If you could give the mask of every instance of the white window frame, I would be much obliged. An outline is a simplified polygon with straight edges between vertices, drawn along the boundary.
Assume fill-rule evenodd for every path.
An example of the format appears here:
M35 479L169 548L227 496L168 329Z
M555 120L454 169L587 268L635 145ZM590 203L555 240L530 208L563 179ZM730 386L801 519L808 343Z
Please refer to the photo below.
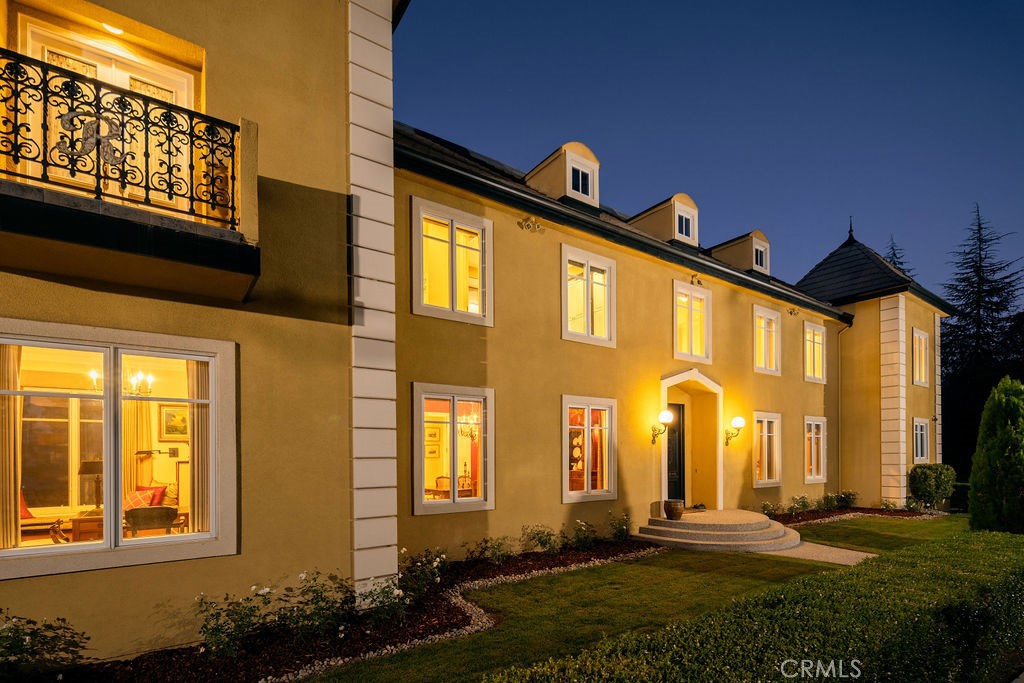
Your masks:
M826 342L827 336L825 326L805 321L804 324L804 381L825 384L827 381L827 353ZM814 342L808 342L807 335L808 330L821 335L821 377L807 374L807 362L809 355L813 352Z
M672 300L673 314L673 355L675 359L706 363L710 364L712 360L712 291L679 280L673 280L673 296ZM699 355L679 352L678 325L679 306L677 298L680 293L688 293L691 297L696 296L704 298L704 355ZM691 336L692 334L692 307L691 309Z
M827 418L822 416L804 416L804 423L805 430L804 439L804 484L827 483L827 453L828 449L827 444L828 437L827 424ZM808 474L808 463L811 453L807 450L808 444L806 434L808 430L808 426L817 424L821 426L821 432L819 448L820 450L820 471L816 474Z
M565 185L566 189L566 196L570 197L594 206L599 206L599 193L598 174L599 166L577 154L566 152L565 157L566 179ZM574 168L582 172L588 173L590 178L590 194L585 194L572 188L572 173Z
M123 539L119 533L106 533L101 541L63 545L17 548L0 551L0 579L46 575L238 554L237 508L236 347L234 342L84 326L0 318L0 344L80 346L88 350L102 350L105 354L104 378L116 377L117 357L121 354L141 354L201 360L210 362L210 532L132 539ZM118 431L120 422L117 390L104 394L104 459L110 476L103 477L104 501L121 501L119 466L121 437ZM104 505L104 529L120 529L121 504Z
M413 383L413 515L447 514L495 509L494 388L420 383ZM424 425L423 398L435 398L483 400L483 407L479 439L483 449L481 461L482 497L462 500L456 497L452 500L428 501L424 498Z
M493 221L437 203L413 196L411 214L412 268L412 310L413 314L493 327ZM425 303L423 299L423 220L425 216L449 223L450 262L449 271L449 307L445 308ZM479 314L457 310L455 306L456 289L455 274L456 247L455 234L456 224L479 232L481 239L481 304L483 311Z
M757 238L752 238L752 269L767 275L770 274L770 249L768 243ZM760 267L757 263L757 253L760 249L764 254L764 265Z
M930 462L930 449L929 420L921 418L914 418L912 435L913 439L913 461L915 464L926 463ZM923 445L923 449L918 447Z
M912 382L914 386L929 387L929 380L928 376L930 348L929 341L929 334L926 332L917 328L912 328L912 344L911 363ZM919 350L918 345L919 339L923 348ZM919 379L918 369L920 365L921 372Z
M673 228L674 239L693 246L698 246L699 242L698 223L698 211L679 202L674 202L674 210L675 220ZM683 235L679 230L679 221L680 217L690 218L690 236Z
M560 454L562 474L562 503L566 504L583 502L617 500L617 399L571 395L562 395L562 446ZM569 434L568 411L570 407L579 407L604 409L608 410L609 416L607 490L569 492L569 467L567 455L569 451ZM583 472L589 472L590 453L589 448L590 441L589 436L590 427L588 419L586 427L588 437L583 440L588 449ZM584 478L589 488L589 477Z
M754 370L759 373L781 376L781 312L757 305L753 305L753 336ZM759 364L757 344L757 321L758 317L775 320L774 368Z
M616 342L616 262L608 258L567 245L563 243L561 253L561 315L562 339L615 348ZM602 337L571 331L569 327L568 294L568 265L570 260L586 263L587 281L587 313L586 330L592 329L590 315L591 307L590 303L591 295L589 274L591 267L595 266L604 269L608 276L607 294L608 304L608 337Z
M782 444L781 413L754 411L752 442L752 479L754 488L765 488L781 486L782 474L781 470L782 462L781 452ZM771 479L758 480L756 464L761 455L755 451L757 443L757 431L759 427L759 421L772 421L775 425L775 446L773 456L773 462L777 478Z

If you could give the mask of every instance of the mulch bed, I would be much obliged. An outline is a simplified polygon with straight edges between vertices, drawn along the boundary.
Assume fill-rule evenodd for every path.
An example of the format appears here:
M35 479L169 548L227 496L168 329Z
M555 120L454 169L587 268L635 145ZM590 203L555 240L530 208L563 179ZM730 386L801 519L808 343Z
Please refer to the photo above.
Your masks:
M787 526L855 513L866 515L910 518L932 516L928 513L909 510L888 510L872 508L853 507L844 509L826 510L809 510L804 512L779 514L772 517L773 520Z
M622 542L602 541L585 551L571 550L550 554L536 552L517 555L500 565L481 560L453 562L440 588L426 603L407 611L404 620L385 624L373 630L357 625L347 628L344 639L324 639L299 643L275 631L263 633L246 642L236 656L214 656L198 645L150 652L131 659L94 663L23 680L85 682L115 682L180 683L184 681L235 682L257 681L268 676L280 676L325 659L358 657L383 649L467 626L471 617L443 596L444 590L475 581L521 575L537 571L571 566L595 560L609 559L656 547L649 543L631 540Z

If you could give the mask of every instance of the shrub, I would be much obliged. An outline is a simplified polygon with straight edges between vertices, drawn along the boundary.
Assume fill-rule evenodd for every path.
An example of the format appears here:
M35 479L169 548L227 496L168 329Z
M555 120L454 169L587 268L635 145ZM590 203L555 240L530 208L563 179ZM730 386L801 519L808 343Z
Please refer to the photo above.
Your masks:
M776 503L765 501L761 505L761 509L762 513L770 518L773 518L783 513L783 507L780 503Z
M11 615L9 609L0 610L0 680L17 680L23 676L66 667L82 662L85 658L81 654L89 638L85 633L74 630L64 618L39 621Z
M561 538L555 531L546 525L537 524L535 525L524 525L521 532L520 543L523 552L530 552L536 549L546 553L557 553L561 546Z
M925 509L925 505L924 502L918 499L913 496L907 496L905 506L906 509L912 511L919 512Z
M223 602L218 602L209 598L204 594L196 595L197 609L201 618L200 633L205 644L212 651L234 656L238 653L244 640L277 620L272 606L272 588L253 585L248 594L238 599L226 593Z
M577 519L566 535L567 537L566 543L575 550L587 550L591 548L596 541L598 536L595 527L590 523Z
M893 511L899 509L898 504L893 501L889 499L883 499L881 502L881 509L888 511Z
M817 501L815 507L819 510L829 511L837 509L838 505L838 494L826 493L822 498Z
M466 543L461 544L466 550L466 560L485 560L497 565L502 564L515 554L512 547L512 539L508 536L492 537L482 539L474 544Z
M629 512L625 511L620 515L615 515L611 509L609 512L609 527L612 540L621 542L629 540L631 532L631 517Z
M806 495L792 497L791 503L787 509L787 512L791 514L796 514L801 512L805 512L811 509L811 503Z
M835 496L838 509L851 509L856 503L858 495L855 491L849 490L844 490Z
M352 623L357 613L355 592L350 582L333 573L323 575L318 571L299 573L299 588L285 587L281 592L274 610L274 618L289 629L296 638L303 639L343 634L345 625Z
M359 604L362 609L361 617L371 629L390 625L404 620L405 610L409 603L409 599L398 585L398 577L391 577L384 579L376 580L371 587L360 593L359 598Z
M969 504L970 524L972 529L1001 530L1024 534L1024 385L1005 376L995 387L987 400L982 414L976 449L972 461L970 480Z
M406 557L406 548L401 548L401 563L398 576L397 587L402 590L408 604L418 604L432 592L436 590L449 566L446 553L440 548L426 549L419 554Z
M784 680L779 667L787 660L845 661L847 673L856 658L864 681L994 681L1011 679L1021 668L1020 650L1024 640L1024 539L1007 534L971 533L948 540L911 546L843 570L804 577L741 600L702 619L676 624L652 633L632 633L605 640L579 654L524 668L512 668L485 678L493 682L525 682L563 680L637 681L723 681Z
M933 464L920 464L913 467L908 476L908 484L912 496L926 507L933 508L953 494L955 482L955 471L951 466L939 463Z

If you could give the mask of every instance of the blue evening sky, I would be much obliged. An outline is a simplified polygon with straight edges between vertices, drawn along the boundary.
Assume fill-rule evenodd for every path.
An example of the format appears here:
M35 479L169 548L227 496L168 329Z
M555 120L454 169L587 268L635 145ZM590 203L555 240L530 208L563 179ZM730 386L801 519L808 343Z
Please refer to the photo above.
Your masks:
M705 247L759 227L772 241L773 274L792 283L844 240L851 213L857 238L882 253L892 233L923 285L938 293L949 276L949 253L963 239L975 201L997 230L1017 233L1002 242L1003 258L1024 256L1024 2L1019 0L939 1L786 1L702 2L582 0L413 0L395 35L395 118L527 171L567 140L587 143L601 161L601 202L632 215L678 191L689 193L700 207L700 241Z

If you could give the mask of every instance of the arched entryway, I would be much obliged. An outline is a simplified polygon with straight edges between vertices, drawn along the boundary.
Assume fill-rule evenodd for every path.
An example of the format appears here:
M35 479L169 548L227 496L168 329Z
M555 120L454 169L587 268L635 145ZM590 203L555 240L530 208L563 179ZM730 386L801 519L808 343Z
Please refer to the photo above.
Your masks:
M724 496L723 453L721 430L723 408L722 387L695 368L661 379L661 406L668 406L682 415L682 423L675 428L681 430L678 444L673 445L673 476L678 466L681 478L680 487L685 491L684 497L688 506L701 503L712 509L722 509ZM659 439L661 450L662 499L669 498L670 438ZM675 455L677 447L683 449L679 457Z

